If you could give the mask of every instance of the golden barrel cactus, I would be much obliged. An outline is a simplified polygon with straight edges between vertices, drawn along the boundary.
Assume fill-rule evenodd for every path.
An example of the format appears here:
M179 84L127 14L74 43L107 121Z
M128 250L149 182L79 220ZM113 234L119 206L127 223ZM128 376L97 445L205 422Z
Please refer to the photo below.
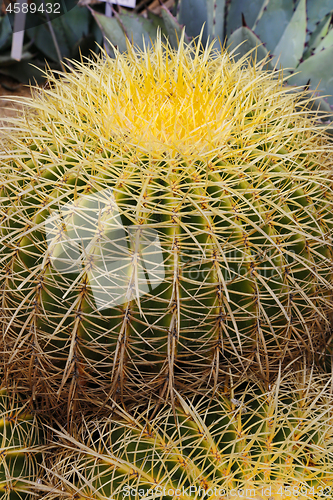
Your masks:
M39 465L41 461L41 454L44 449L44 437L40 427L35 416L28 411L28 402L22 402L15 392L17 388L10 387L10 389L3 387L0 390L0 496L2 500L29 500L33 498L33 493L34 487L38 485L40 478L37 476L40 474Z
M76 439L64 432L57 432L58 447L54 452L54 465L49 467L49 473L45 475L44 488L50 492L49 500L59 500L73 497L79 500L124 500L155 499L174 500L314 500L320 498L332 498L333 478L333 424L331 383L330 376L305 372L279 377L267 390L258 382L249 382L225 391L212 399L208 396L186 400L180 396L174 412L169 404L157 410L152 407L147 410L137 407L129 414L117 408L113 416L102 420L96 418L84 423L78 430Z
M303 354L318 361L327 348L333 304L332 147L325 132L316 126L315 119L298 107L299 98L285 88L282 73L265 71L263 61L251 65L249 57L235 62L225 50L220 54L208 46L200 52L199 46L181 44L175 51L158 38L153 48L141 52L128 46L128 53L74 64L75 70L59 76L49 74L49 88L33 92L33 97L24 101L28 110L9 129L0 158L1 269L0 274L3 344L7 368L36 398L43 397L53 407L67 400L69 413L80 400L103 405L108 396L119 397L155 394L173 397L174 387L217 387L226 374L240 375L253 369L268 381L282 363Z

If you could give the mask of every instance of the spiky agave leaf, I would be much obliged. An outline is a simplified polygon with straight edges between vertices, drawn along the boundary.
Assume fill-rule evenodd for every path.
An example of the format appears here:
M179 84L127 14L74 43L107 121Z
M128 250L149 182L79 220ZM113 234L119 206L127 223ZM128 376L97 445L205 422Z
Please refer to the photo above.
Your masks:
M180 396L176 409L176 422L171 406L164 406L152 420L149 411L138 410L131 415L120 411L117 416L102 420L96 418L82 426L76 439L65 432L59 432L61 443L54 452L54 465L50 470L44 488L56 491L54 498L71 498L95 500L133 498L137 499L178 498L184 500L204 498L211 500L253 498L259 500L312 499L324 494L329 495L333 484L333 423L331 381L329 376L303 372L278 378L267 392L260 383L248 382L212 400L206 396L199 400L187 401Z
M54 405L67 399L69 413L79 399L104 403L107 395L172 394L175 384L204 386L210 381L216 386L230 369L237 375L252 368L268 380L282 361L305 352L312 358L325 350L333 305L332 212L332 147L324 132L316 130L312 119L296 109L300 99L283 88L283 78L246 63L246 57L236 63L225 53L213 52L208 45L201 55L198 48L180 43L177 52L162 44L159 38L153 49L142 52L130 48L127 54L75 66L77 70L58 79L50 74L51 90L44 89L25 102L31 109L10 128L1 157L1 295L3 314L1 321L8 368L31 388L34 397L42 394Z
M40 427L37 423L36 418L29 411L27 403L21 402L16 392L16 388L8 388L2 387L0 390L0 492L2 500L29 500L34 498L33 490L38 481L39 467L38 462L41 458L41 453L43 449L43 442L42 433Z

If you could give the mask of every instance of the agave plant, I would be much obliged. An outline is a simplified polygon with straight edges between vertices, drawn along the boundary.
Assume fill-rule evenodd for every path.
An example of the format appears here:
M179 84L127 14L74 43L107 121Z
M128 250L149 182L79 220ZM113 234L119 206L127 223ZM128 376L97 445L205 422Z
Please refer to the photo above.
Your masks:
M39 467L38 463L41 459L41 454L43 450L43 446L42 433L37 423L36 419L29 411L28 404L20 401L16 393L17 388L1 388L0 393L0 491L2 500L27 500L32 498L33 487L38 484Z
M31 109L10 127L1 158L1 290L3 342L7 368L34 396L41 395L53 406L68 401L68 412L73 412L79 400L102 404L108 396L118 397L156 394L173 397L173 387L218 385L230 371L239 376L252 369L268 381L281 364L305 352L312 361L328 347L333 302L332 213L332 147L324 131L319 131L307 113L296 111L300 101L283 86L283 77L262 70L265 61L252 66L246 57L236 62L225 52L219 54L208 45L201 55L198 47L181 43L177 51L158 40L154 47L141 53L128 46L128 54L97 60L93 64L75 63L76 70L59 79L49 74L52 89L44 89L25 102Z
M53 452L54 464L45 476L44 489L50 491L49 500L67 498L98 500L131 498L195 500L205 498L210 500L227 499L308 500L332 495L333 475L333 425L331 381L329 376L320 376L305 371L279 379L267 390L259 383L249 382L216 397L184 400L179 394L175 414L170 405L160 408L155 417L151 418L152 408L144 410L138 406L129 414L118 408L110 419L94 419L80 427L76 439L67 433L57 431L58 443Z
M331 112L329 104L333 105L333 94L331 62L333 53L333 35L332 24L333 4L332 0L250 0L178 0L170 11L162 4L160 16L153 14L149 8L145 11L146 19L135 12L130 12L120 8L113 18L108 18L99 12L91 11L105 38L109 40L122 51L126 51L126 38L143 48L143 43L148 44L156 38L156 27L159 26L172 45L177 48L177 35L180 39L181 27L185 27L187 41L198 36L203 28L202 41L205 46L208 39L214 39L214 47L219 49L224 45L231 50L237 49L237 57L241 57L256 47L258 58L263 58L270 54L267 64L272 70L276 64L282 65L287 72L294 73L289 80L290 85L305 85L310 83L310 88L315 91L318 86L327 98L328 103L322 99L317 99L317 105L325 112Z
M87 55L92 51L99 51L98 46L102 41L103 37L88 9L78 7L76 0L67 0L63 2L36 0L36 2L26 3L20 6L14 2L3 1L0 16L0 74L9 76L22 83L27 84L37 82L41 85L44 81L44 76L39 68L45 68L45 58L50 67L60 69L64 58L79 59L81 54ZM13 33L17 32L16 19L20 16L19 9L26 13L24 25L18 32L25 35L16 40ZM10 90L16 90L9 87Z

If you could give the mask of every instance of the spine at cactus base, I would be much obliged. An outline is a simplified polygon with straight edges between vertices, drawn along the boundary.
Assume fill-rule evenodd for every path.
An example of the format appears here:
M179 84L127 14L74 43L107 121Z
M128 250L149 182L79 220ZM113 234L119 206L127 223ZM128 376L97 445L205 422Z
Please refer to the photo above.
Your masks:
M51 88L35 91L24 117L16 121L2 146L0 184L1 255L0 282L2 310L1 327L7 369L31 392L45 398L53 408L67 400L69 413L78 403L103 404L110 395L117 398L158 393L161 397L173 396L173 388L217 386L229 371L236 377L253 370L269 381L282 363L304 354L319 362L327 347L333 307L333 215L332 146L327 135L315 127L315 118L296 110L296 96L284 89L282 75L265 72L259 62L253 67L245 58L236 62L225 52L218 54L208 47L202 52L181 42L178 51L163 46L158 38L153 48L140 53L129 46L126 54L85 64L73 63L76 70L59 79L49 74Z
M58 434L58 447L54 452L54 464L45 480L45 488L50 491L50 500L73 497L79 500L133 499L196 500L242 500L307 500L333 496L333 418L329 376L305 376L303 372L297 379L288 376L272 385L268 391L256 383L247 383L217 398L204 397L198 401L186 401L180 396L174 414L171 406L162 407L154 417L150 418L153 408L142 413L139 408L130 415L120 412L112 418L101 420L95 419L83 425L76 440L63 433Z

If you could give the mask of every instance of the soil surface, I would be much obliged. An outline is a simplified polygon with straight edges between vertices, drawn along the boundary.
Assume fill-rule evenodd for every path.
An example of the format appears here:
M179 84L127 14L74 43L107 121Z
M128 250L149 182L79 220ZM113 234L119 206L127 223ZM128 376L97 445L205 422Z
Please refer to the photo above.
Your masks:
M17 96L26 96L30 98L31 94L29 86L26 86L17 82L11 78L6 76L0 75L0 129L4 124L3 118L10 117L14 117L17 113L19 109L22 109L22 105L20 103L7 101L9 97L13 99Z

